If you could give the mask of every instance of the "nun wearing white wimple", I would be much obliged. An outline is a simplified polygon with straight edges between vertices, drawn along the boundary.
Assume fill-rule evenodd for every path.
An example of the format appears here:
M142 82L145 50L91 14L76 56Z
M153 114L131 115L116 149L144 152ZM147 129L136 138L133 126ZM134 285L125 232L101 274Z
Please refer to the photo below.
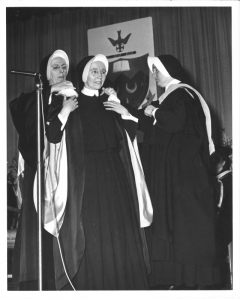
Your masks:
M49 142L57 144L62 141L65 133L67 160L67 199L65 212L59 235L68 278L62 264L56 240L54 240L54 255L56 284L57 289L70 290L143 290L148 289L147 274L149 270L148 252L143 227L150 225L152 220L152 209L147 189L141 190L146 185L138 158L134 153L131 137L125 130L124 122L131 122L135 124L134 118L130 116L127 111L118 101L113 89L104 86L105 81L108 70L108 60L104 55L100 54L83 58L78 65L78 72L80 80L80 92L77 100L67 100L60 106L56 99L51 102L48 119L47 134ZM103 105L113 99L116 112ZM141 186L136 184L137 177Z
M154 101L144 109L136 110L128 106L128 111L139 120L139 125L144 134L141 158L153 206L154 215L152 225L145 229L150 252L151 270L149 281L152 289L198 289L203 286L211 289L220 282L219 266L216 262L215 224L215 205L209 160L210 155L214 150L214 145L211 136L211 118L209 109L206 102L198 91L192 87L186 72L176 57L169 55L160 55L156 57L148 57L148 66L157 85L165 89L164 93L160 96L158 101Z
M56 237L63 222L67 198L67 160L66 151L65 130L60 143L49 143L45 134L44 139L44 150L43 154L44 170L44 210L43 219L44 227L48 232ZM50 105L53 100L60 107L65 105L65 103L77 103L76 99L78 95L73 86L72 82L66 80L69 68L69 60L67 54L62 50L56 50L50 57L48 61L46 73L50 88L50 94L48 104ZM37 208L37 178L36 176L34 186L34 199L36 210ZM51 106L49 106L47 116L50 117L51 113ZM50 122L46 122L46 126L48 126ZM59 114L58 118L61 118L61 114ZM54 210L52 210L52 206L54 206Z
M34 206L33 195L34 177L36 173L37 163L37 146L36 139L37 135L36 124L36 91L29 93L23 93L11 102L9 107L12 115L13 122L19 135L19 141L18 145L19 153L19 163L18 161L19 172L23 172L24 176L22 180L21 189L22 203L13 257L13 284L17 286L19 290L38 290L38 247L37 212ZM42 113L41 117L46 115L49 107L49 103L54 99L61 105L64 98L72 96L72 100L78 96L71 82L66 80L69 68L69 60L67 54L62 50L56 50L42 60L39 71L43 85L42 96ZM53 219L51 214L50 222L44 222L44 226L42 234L42 286L43 290L55 290L53 251L53 242L52 227ZM42 142L41 149L41 153L44 153L44 158L45 168L41 171L49 170L49 153L50 145L45 143L45 150ZM44 198L48 200L50 189L45 189ZM44 141L44 130L41 130L41 140ZM46 125L42 117L41 122L42 128ZM48 177L45 177L45 184L50 182ZM44 205L43 212L46 208L50 205ZM52 152L52 158L54 158L54 152ZM51 203L45 201L45 204Z

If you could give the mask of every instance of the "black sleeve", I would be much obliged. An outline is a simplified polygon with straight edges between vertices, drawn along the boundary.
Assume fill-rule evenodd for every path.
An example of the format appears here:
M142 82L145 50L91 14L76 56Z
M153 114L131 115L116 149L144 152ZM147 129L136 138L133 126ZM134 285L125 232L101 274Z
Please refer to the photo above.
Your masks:
M163 130L167 132L174 133L182 131L185 127L186 119L186 111L184 101L184 97L187 96L187 92L182 89L177 89L177 90L171 93L164 101L166 101L165 103L163 102L160 106L155 113L155 118L157 122L156 126L160 127ZM167 100L171 104L167 105L167 104Z
M135 108L130 105L126 103L120 103L126 108L127 108L130 114L138 119L138 125L137 129L141 131L145 132L146 129L149 125L149 123L153 123L154 121L153 117L151 117L151 118L145 115L144 112L145 108L139 109ZM156 106L158 105L158 102L154 103L151 103L151 105Z
M121 105L125 107L131 115L135 117L140 120L144 117L144 109L138 109L126 103L121 103Z
M55 144L60 142L62 138L63 132L61 129L62 125L62 124L58 116L62 108L63 97L61 96L52 95L52 101L49 107L47 117L46 124L47 122L46 129L46 133L48 141Z

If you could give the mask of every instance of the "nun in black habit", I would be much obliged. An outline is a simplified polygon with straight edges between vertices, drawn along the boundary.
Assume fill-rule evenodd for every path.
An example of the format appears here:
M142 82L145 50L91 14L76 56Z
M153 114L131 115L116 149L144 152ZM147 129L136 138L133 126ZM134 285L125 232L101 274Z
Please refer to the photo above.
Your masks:
M131 129L125 132L125 128L136 127L135 118L130 116L125 108L115 101L113 105L117 113L105 108L103 103L110 99L117 100L111 88L103 88L104 83L108 69L108 61L104 55L86 56L78 65L81 91L77 100L56 98L52 100L48 113L47 124L47 136L50 143L61 144L66 148L66 157L62 157L62 161L67 160L67 199L63 222L59 231L59 239L67 272L65 272L58 247L57 239L54 239L54 257L56 284L57 289L70 290L74 289L79 290L139 290L148 289L147 274L149 270L148 252L143 227L150 225L152 219L151 202L147 204L144 216L139 213L141 206L138 202L139 195L136 183L136 174L132 164L129 147L134 139Z
M144 138L141 156L148 187L153 206L153 224L146 229L151 265L151 273L149 277L149 282L152 287L162 286L195 287L201 285L213 285L219 282L219 270L216 265L215 232L215 220L216 212L214 206L214 198L210 172L209 155L215 150L211 137L211 120L209 110L201 95L193 88L189 84L186 74L178 60L170 55L161 55L157 57L148 57L148 64L158 86L165 88L165 93L155 102L143 109L136 110L128 105L123 104L133 116L139 119L139 127L144 133Z
M18 286L19 290L38 290L38 231L37 227L38 221L36 209L34 206L33 193L34 180L37 168L37 151L36 108L36 91L29 93L23 93L17 98L10 102L9 107L14 125L19 135L18 146L20 159L19 163L24 171L24 176L21 187L22 204L17 231L13 259L13 267L12 271L13 277L12 281L14 285ZM71 92L76 95L72 83L66 80L69 68L69 60L67 54L62 50L56 50L51 54L46 56L41 62L40 67L41 80L43 84L41 107L41 111L44 115L41 115L41 154L43 154L44 146L44 120L43 116L47 115L48 105L53 93L59 92L63 89ZM54 268L53 255L53 236L43 228L42 235L42 286L43 290L55 290Z

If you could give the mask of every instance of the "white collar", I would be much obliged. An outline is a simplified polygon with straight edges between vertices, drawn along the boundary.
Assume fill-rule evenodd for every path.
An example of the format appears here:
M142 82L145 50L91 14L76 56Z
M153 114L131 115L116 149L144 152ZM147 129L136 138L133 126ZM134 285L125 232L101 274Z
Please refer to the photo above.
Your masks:
M93 97L94 95L98 97L99 95L99 91L98 90L94 90L88 89L88 88L84 86L82 90L81 91L84 95L91 96Z
M167 89L168 89L170 85L175 84L181 83L180 82L180 81L176 79L173 79L173 80L169 82L165 88L165 91L167 91Z

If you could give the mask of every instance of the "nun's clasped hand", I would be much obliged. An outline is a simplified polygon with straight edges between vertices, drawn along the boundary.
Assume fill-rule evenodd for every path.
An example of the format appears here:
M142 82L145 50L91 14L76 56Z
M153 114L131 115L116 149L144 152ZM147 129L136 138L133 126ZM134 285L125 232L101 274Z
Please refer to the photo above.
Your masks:
M61 114L63 117L68 115L72 112L77 108L78 108L78 101L76 97L77 96L75 96L68 98L65 96L64 97L63 103L63 107L61 113Z
M103 103L104 105L106 110L109 110L114 111L119 114L121 115L125 115L125 116L129 115L129 114L128 110L119 103L115 101L108 101Z
M152 106L154 105L150 105L146 107L144 111L144 114L147 116L151 117L154 115L152 114L154 110L156 107Z
M104 93L108 95L114 94L113 95L117 96L117 95L116 91L112 88L102 88L102 90L101 95L105 94Z

